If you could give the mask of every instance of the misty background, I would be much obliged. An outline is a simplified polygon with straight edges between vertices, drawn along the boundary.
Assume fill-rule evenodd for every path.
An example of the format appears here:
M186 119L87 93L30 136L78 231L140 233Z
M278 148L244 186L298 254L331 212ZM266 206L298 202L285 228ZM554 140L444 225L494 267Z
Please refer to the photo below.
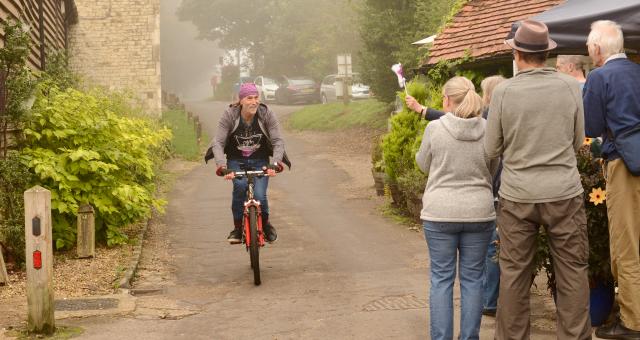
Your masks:
M212 96L210 81L211 77L215 72L219 56L223 56L223 51L218 48L216 43L209 40L197 40L198 30L190 21L179 21L176 12L182 0L161 0L160 4L161 8L161 73L163 90L178 95L185 100L194 100L208 98Z

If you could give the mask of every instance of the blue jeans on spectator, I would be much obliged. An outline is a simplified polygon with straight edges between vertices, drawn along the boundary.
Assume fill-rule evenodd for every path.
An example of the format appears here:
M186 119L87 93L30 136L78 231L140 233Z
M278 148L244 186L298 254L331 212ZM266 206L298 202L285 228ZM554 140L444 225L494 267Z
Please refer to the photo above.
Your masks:
M246 199L246 194L248 183L247 178L233 179L232 213L235 221L242 220L243 216L244 203ZM264 166L268 165L268 160L264 159L232 159L227 161L227 169L236 171L241 170L260 170ZM268 177L254 178L254 198L261 203L261 211L263 216L268 216L269 212L267 197Z
M430 260L430 321L430 334L432 340L453 339L453 289L458 262L461 291L461 305L460 340L479 339L479 334L483 305L483 279L487 249L494 227L494 221L486 222L470 222L464 223L423 221L425 235L428 245Z
M497 311L497 301L499 293L500 271L496 256L497 250L496 241L499 240L497 231L494 224L493 232L487 250L487 254L485 262L485 274L483 278L484 304L484 309L490 311Z

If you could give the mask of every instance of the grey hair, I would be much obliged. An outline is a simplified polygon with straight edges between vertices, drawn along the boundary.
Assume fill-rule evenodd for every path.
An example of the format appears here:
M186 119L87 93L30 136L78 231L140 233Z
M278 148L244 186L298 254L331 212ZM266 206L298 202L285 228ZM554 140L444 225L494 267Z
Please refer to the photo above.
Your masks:
M590 33L587 40L587 45L590 45L594 44L600 46L601 52L603 56L607 57L615 54L624 52L624 42L623 33L620 25L613 21L607 20L600 20L592 23Z
M573 64L577 70L584 71L584 61L582 56L580 55L558 55L557 58L560 62L564 64L565 63Z

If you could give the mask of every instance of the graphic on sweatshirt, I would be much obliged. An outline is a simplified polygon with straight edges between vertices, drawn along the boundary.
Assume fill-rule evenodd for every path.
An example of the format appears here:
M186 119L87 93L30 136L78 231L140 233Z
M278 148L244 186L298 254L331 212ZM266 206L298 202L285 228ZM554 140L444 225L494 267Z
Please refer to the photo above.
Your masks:
M260 132L255 134L251 134L241 135L239 134L234 136L236 140L238 146L237 147L241 152L243 157L249 157L255 152L260 149L261 145L261 141L263 136Z

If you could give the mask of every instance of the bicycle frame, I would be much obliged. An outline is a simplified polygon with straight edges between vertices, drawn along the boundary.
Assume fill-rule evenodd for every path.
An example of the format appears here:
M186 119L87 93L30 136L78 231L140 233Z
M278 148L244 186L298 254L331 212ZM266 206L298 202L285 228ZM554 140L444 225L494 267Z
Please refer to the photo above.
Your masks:
M251 244L250 229L250 220L249 213L250 207L255 207L257 212L256 217L257 218L258 244L261 247L265 245L264 233L263 232L261 209L261 203L254 198L254 180L255 176L251 176L250 174L245 174L248 180L247 195L247 199L244 204L243 219L243 223L244 229L243 231L244 239L247 250L249 250Z

